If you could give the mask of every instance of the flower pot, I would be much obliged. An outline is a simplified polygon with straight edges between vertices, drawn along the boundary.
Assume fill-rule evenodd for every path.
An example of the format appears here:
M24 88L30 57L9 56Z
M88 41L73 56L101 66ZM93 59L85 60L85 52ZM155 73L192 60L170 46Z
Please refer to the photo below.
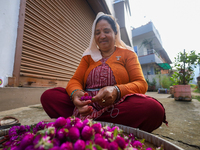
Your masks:
M172 86L170 86L170 93L172 98L174 98L174 87Z
M148 87L148 91L155 91L156 88L155 85L149 85Z
M175 85L173 86L174 88L174 99L176 100L191 101L192 99L191 93L191 89L190 85Z
M200 76L198 76L197 78L197 82L199 89L200 87Z

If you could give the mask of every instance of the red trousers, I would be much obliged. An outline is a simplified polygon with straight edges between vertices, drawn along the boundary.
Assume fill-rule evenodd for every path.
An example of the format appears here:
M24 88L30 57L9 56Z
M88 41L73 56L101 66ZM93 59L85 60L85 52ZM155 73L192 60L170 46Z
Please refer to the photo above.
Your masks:
M100 117L95 120L98 121L102 121L120 124L140 129L149 132L151 132L161 126L162 122L166 122L165 112L164 108L160 102L151 97L143 97L138 95L134 95L129 97L128 97L121 103L115 106L116 107L114 108L118 108L119 112L115 109L113 111L112 116L117 116L114 118L111 117L110 112L104 112ZM72 116L74 108L75 107L69 96L64 88L58 87L57 88L49 89L42 94L41 98L41 102L44 109L51 119L52 118L57 118L61 116L66 118L70 116Z

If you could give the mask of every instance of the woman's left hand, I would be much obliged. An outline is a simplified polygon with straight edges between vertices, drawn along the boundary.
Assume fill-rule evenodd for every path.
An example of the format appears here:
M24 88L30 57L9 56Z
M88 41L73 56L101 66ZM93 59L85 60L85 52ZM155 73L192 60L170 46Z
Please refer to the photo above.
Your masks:
M97 102L102 106L108 106L113 104L117 97L117 91L115 87L113 86L105 86L107 87L102 87L104 88L100 89L96 96L92 97L94 98L93 102Z

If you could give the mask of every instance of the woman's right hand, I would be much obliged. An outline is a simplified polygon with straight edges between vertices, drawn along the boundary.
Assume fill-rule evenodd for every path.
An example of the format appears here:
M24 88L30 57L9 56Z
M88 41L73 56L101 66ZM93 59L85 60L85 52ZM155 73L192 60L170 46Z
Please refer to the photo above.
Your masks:
M73 102L76 107L77 107L78 111L82 116L86 116L91 114L93 110L93 107L88 105L93 102L90 100L82 101L80 100L81 98L84 94L84 92L82 91L78 91L74 93L73 98Z

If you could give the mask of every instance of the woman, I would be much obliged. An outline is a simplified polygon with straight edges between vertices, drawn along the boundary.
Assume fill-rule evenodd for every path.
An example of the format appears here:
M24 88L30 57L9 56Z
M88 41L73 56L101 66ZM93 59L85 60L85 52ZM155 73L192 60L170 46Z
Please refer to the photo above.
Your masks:
M86 119L87 118L99 121L103 121L121 124L137 128L149 132L151 132L160 126L162 122L166 122L165 117L165 111L161 103L151 97L144 95L147 90L147 84L143 75L136 53L121 40L119 27L115 20L112 16L101 13L99 13L94 21L92 29L92 34L89 48L84 52L80 63L74 75L70 80L65 90L64 88L56 88L45 91L41 97L41 102L44 109L51 118L57 118L61 116L68 117L73 115L82 119ZM86 92L93 97L93 100L82 101L81 98Z

